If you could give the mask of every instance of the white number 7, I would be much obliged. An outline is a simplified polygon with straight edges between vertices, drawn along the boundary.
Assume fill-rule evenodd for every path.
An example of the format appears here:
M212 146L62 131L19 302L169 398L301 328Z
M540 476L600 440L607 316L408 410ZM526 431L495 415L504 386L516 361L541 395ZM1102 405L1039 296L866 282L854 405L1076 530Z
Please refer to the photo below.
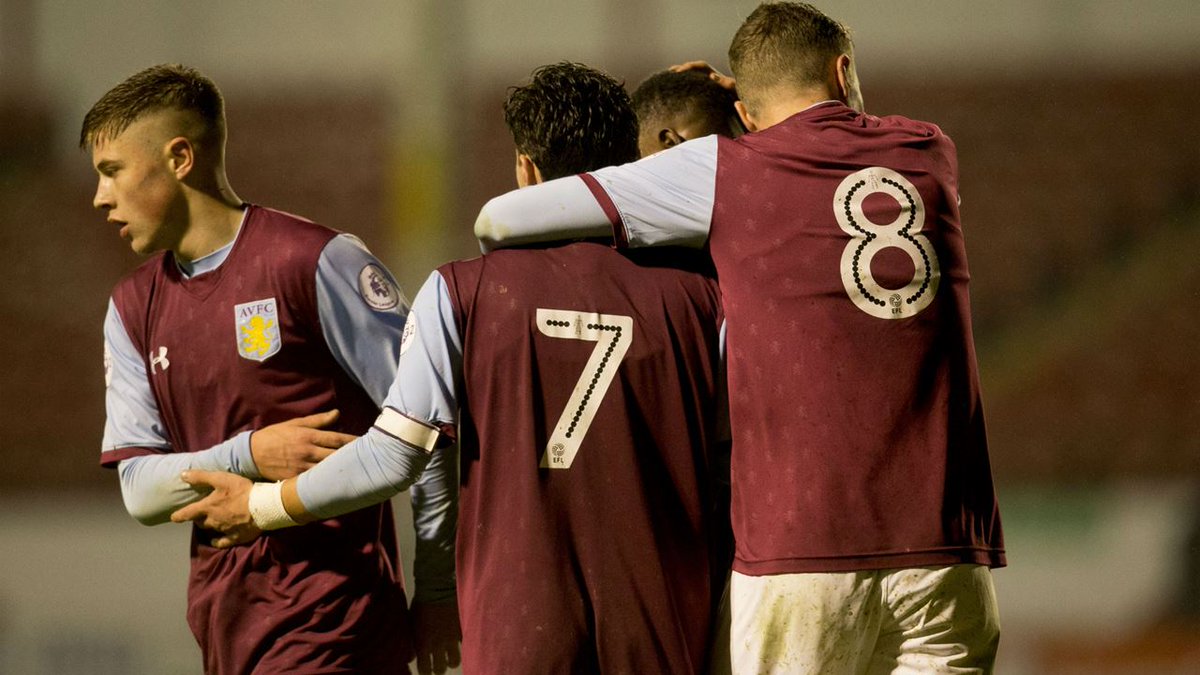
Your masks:
M566 469L570 467L600 403L607 391L633 339L633 319L629 316L546 309L539 308L535 317L540 332L549 337L593 341L597 343L579 378L550 438L540 464L541 468Z

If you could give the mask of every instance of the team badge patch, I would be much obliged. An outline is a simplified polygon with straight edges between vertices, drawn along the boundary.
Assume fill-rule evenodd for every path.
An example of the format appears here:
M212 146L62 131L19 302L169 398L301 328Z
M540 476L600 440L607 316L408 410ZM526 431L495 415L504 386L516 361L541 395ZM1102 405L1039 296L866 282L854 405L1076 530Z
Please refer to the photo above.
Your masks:
M400 291L383 270L377 264L371 263L361 269L359 276L359 290L364 301L375 310L384 311L394 309L400 304L401 296Z
M280 351L281 342L276 301L274 297L235 305L235 316L236 336L239 355L244 358L261 362Z

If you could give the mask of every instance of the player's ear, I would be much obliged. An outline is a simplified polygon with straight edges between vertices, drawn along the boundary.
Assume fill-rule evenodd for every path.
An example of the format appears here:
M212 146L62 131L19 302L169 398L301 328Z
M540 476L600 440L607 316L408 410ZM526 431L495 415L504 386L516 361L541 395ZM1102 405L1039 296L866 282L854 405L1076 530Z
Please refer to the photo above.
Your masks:
M841 54L835 62L835 71L838 99L844 102L853 109L862 112L864 108L862 96L852 56L848 54Z
M183 180L195 166L195 148L186 137L180 136L172 139L166 144L167 163L177 179Z
M734 104L738 117L741 121L747 132L754 132L758 130L758 127L742 100L737 100Z
M518 187L522 188L542 182L541 175L536 165L528 155L517 151L516 156L516 164L515 168Z
M659 130L657 138L660 145L664 148L669 148L683 143L686 139L684 138L673 129L669 128L664 128Z

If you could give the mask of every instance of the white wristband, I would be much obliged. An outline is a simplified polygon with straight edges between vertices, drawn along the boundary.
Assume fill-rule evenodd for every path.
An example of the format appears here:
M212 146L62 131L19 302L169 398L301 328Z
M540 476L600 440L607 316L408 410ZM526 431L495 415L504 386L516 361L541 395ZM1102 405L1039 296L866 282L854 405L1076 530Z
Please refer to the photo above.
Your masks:
M289 515L284 507L282 496L282 482L273 482L269 483L257 482L251 488L249 495L248 510L256 526L263 531L274 530L297 525L298 523Z

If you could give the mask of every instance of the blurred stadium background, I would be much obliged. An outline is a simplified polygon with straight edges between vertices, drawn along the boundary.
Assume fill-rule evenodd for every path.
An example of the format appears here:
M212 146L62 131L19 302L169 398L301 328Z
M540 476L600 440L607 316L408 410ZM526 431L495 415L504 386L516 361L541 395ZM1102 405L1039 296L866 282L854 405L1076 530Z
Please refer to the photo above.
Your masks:
M505 89L541 64L568 59L602 67L632 85L670 63L700 57L725 68L728 40L754 0L532 0L500 4L484 0L181 2L0 1L0 326L0 673L199 673L198 653L183 620L188 533L181 527L143 528L123 513L115 476L96 465L104 408L100 329L109 288L139 261L90 206L94 185L88 156L75 148L79 122L92 102L123 77L156 62L193 64L216 80L228 98L230 177L240 196L357 233L389 264L411 295L435 264L478 252L469 228L482 202L512 185L512 148L500 114ZM974 315L994 464L1011 564L996 574L1004 633L1000 673L1200 673L1200 318L1200 132L1195 118L1200 77L1200 11L1192 0L1011 0L1005 3L943 0L899 4L846 0L819 4L855 31L867 109L934 120L956 140L960 152L963 216L973 273Z

